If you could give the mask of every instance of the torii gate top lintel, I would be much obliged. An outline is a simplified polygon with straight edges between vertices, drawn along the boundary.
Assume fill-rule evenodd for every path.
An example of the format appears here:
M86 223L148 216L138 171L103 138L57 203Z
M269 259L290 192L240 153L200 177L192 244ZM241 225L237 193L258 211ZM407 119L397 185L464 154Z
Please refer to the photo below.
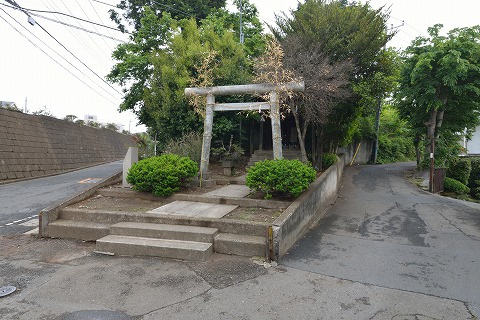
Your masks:
M304 91L304 82L303 81L299 82L293 82L277 85L266 83L258 84L236 85L225 86L203 87L185 88L185 96L192 96L197 95L201 96L212 95L216 96L227 95L259 94L263 94L268 93L274 91L278 92L285 91Z
M242 110L251 110L254 105L257 109L270 110L272 126L273 151L274 159L278 159L282 158L282 149L279 105L277 92L291 91L295 92L304 91L304 81L299 82L292 82L278 85L266 83L258 84L206 87L185 88L185 96L207 96L206 110L205 114L203 142L200 169L201 179L207 177L212 134L213 120L213 115L214 111ZM219 104L215 104L215 96L226 95L265 94L270 92L270 102L235 103Z

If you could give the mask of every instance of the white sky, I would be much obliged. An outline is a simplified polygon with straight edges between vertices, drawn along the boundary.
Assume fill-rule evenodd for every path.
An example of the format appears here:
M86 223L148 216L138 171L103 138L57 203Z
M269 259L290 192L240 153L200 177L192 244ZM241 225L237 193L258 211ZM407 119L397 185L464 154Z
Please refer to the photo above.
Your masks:
M72 113L82 120L85 114L96 115L100 122L111 122L124 124L124 129L134 132L146 130L143 126L136 127L136 118L131 112L117 113L118 106L122 100L121 88L115 86L111 87L102 81L113 65L111 53L118 41L104 38L55 23L39 17L34 17L42 26L77 57L81 62L77 60L38 26L29 25L24 14L4 6L0 5L0 100L16 102L17 106L23 108L27 97L27 107L30 113L44 107L59 118ZM375 9L383 5L391 6L391 19L388 24L397 27L405 22L389 45L394 47L401 48L408 46L415 37L421 34L426 35L426 28L436 23L443 23L445 31L458 27L467 27L480 23L477 18L480 7L480 0L460 0L456 1L436 0L371 0L371 4ZM19 5L31 9L58 11L114 27L108 16L107 10L111 8L93 0L16 0ZM296 7L297 0L250 0L259 7L260 19L270 24L274 24L274 14ZM92 25L63 16L38 12L39 14L95 31ZM5 19L12 25L61 64L62 68L17 32L1 18ZM116 31L96 26L97 32L120 39L127 40L125 36ZM103 0L103 2L115 5L118 0ZM39 38L55 50L53 51L39 41ZM86 68L82 62L96 73L98 77ZM20 23L13 20L1 9L3 9ZM0 0L0 4L9 5L5 0ZM28 32L31 31L38 39ZM78 79L68 72L75 74Z

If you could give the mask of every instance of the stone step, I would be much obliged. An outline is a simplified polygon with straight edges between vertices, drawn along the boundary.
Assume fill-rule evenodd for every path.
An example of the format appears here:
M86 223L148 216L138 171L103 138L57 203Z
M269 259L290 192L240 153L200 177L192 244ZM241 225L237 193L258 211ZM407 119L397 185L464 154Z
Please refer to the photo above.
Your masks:
M214 251L218 253L235 255L246 256L259 256L264 257L266 254L267 246L267 242L266 237L256 236L251 236L235 234L224 233L220 233L215 237L214 242Z
M188 241L212 243L214 238L218 234L218 229L214 228L201 227L181 225L157 224L153 223L126 222L121 222L110 226L110 234L113 235L129 236L149 238L170 239Z
M205 261L209 258L213 251L213 245L209 243L176 240L164 239L157 239L141 237L135 237L115 235L109 235L96 241L96 252L103 253L120 255L143 256L153 256L185 260L198 261Z
M54 238L76 239L79 240L94 241L105 236L109 234L110 223L101 223L95 222L83 221L67 220L61 219L52 222L47 226L46 231L46 236Z

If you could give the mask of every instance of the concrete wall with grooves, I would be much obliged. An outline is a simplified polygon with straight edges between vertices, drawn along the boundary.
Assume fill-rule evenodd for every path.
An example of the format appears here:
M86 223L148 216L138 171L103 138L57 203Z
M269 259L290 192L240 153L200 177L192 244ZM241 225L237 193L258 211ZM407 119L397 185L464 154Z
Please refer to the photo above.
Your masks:
M58 173L78 168L111 161L123 159L129 147L134 145L130 136L121 134L107 129L98 129L44 116L35 116L12 111L0 108L0 182L15 179L28 178Z

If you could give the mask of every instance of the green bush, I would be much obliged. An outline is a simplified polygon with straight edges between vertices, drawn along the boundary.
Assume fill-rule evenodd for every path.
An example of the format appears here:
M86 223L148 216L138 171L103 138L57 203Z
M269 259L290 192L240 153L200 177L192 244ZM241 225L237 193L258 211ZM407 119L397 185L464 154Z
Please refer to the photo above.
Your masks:
M127 182L133 185L134 189L139 191L150 192L158 196L168 196L179 190L181 184L197 174L198 170L197 163L186 157L182 157L172 154L165 154L160 156L148 158L135 163L130 169L127 176Z
M326 170L327 169L332 165L336 163L338 158L337 157L335 154L329 153L324 153L322 159L322 170Z
M444 191L449 192L453 192L459 195L466 194L470 192L470 187L469 189L466 185L459 181L451 178L446 177L444 181Z
M480 187L480 158L472 158L471 161L471 170L468 182L468 186L471 188Z
M283 198L292 197L297 197L308 188L309 184L315 180L316 176L315 170L310 166L306 165L298 160L289 160L282 159L278 160L265 160L257 163L253 166L249 168L246 177L246 184L250 189L264 193L266 200L274 196Z
M177 139L173 139L168 142L165 147L165 152L185 157L188 157L198 163L201 161L201 157L203 138L201 134L196 132L192 132L183 135L183 136Z
M459 158L457 157L451 160L448 168L446 174L447 177L460 181L462 184L467 185L469 180L470 174L472 169L470 160L465 158Z
M470 195L475 198L478 199L480 199L480 187L477 187L469 189L471 190Z

